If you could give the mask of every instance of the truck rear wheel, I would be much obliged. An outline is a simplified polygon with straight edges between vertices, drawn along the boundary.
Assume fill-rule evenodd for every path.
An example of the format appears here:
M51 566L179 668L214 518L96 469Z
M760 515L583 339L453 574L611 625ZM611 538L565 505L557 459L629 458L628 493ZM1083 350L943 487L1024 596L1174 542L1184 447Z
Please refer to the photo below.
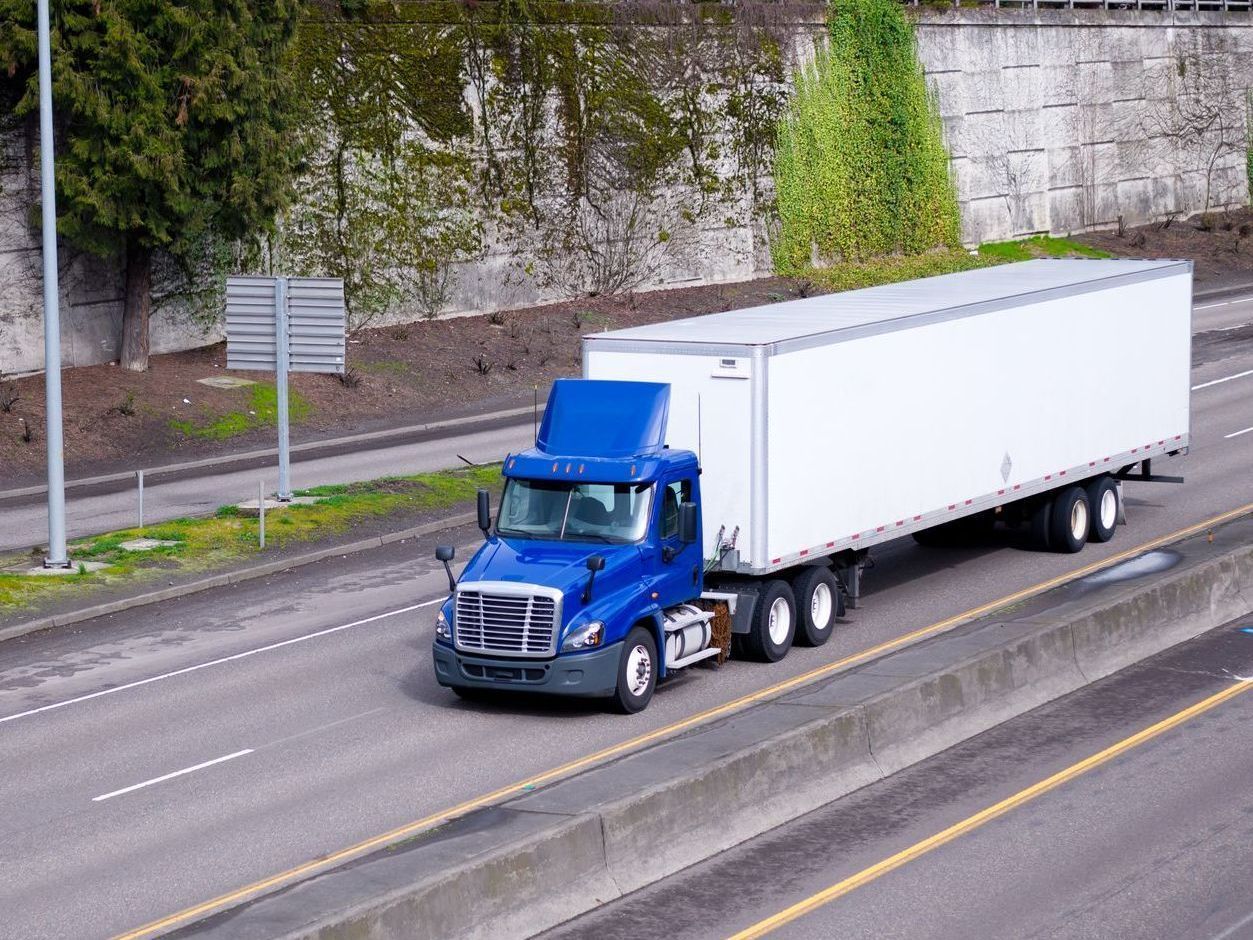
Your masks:
M641 711L648 705L655 690L658 672L658 657L656 644L651 633L641 625L632 629L623 645L618 671L616 688L611 700L613 707L622 714L632 714Z
M792 586L799 620L794 642L799 645L818 647L828 641L833 633L837 617L844 612L838 581L828 568L815 566L802 569L793 580Z
M1082 486L1070 486L1054 496L1050 522L1050 543L1054 551L1065 553L1075 553L1081 550L1086 543L1090 527L1091 514L1087 494Z
M1031 510L1029 518L1030 539L1034 546L1043 551L1048 551L1052 549L1051 531L1054 499L1050 496L1046 495L1039 498Z
M792 589L785 581L776 579L766 582L759 595L754 609L750 632L742 639L749 658L764 662L777 662L785 656L792 645L796 632L796 603Z
M1119 512L1119 496L1117 483L1108 475L1093 479L1085 485L1091 518L1089 537L1091 541L1102 543L1109 541L1114 535Z

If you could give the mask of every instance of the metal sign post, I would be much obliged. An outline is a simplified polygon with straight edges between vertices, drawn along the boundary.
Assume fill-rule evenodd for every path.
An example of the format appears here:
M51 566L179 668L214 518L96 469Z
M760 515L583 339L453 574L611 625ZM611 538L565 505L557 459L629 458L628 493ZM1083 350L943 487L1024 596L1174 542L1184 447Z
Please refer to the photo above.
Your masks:
M279 470L277 497L280 502L290 501L292 497L290 484L289 413L288 376L290 361L287 298L287 278L278 278L275 283L276 390Z
M291 372L343 373L346 353L346 314L342 279L236 276L228 278L226 311L227 369L275 371L279 462L278 500L291 500L290 470L288 377Z
M66 545L65 525L63 444L59 301L54 170L49 7L48 0L37 0L37 19L39 73L41 186L46 416L45 427L48 497L49 554L43 565L49 568L70 568Z

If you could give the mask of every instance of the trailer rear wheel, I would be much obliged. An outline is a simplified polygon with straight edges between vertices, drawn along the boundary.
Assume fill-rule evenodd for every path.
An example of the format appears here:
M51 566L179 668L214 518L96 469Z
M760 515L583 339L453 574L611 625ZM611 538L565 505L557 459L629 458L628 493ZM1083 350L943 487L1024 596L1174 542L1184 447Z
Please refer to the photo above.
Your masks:
M1090 541L1101 543L1109 541L1114 535L1119 513L1119 496L1117 484L1110 476L1106 475L1091 480L1085 485L1091 517L1089 536Z
M749 658L764 662L777 662L785 656L790 648L796 633L796 604L792 589L785 581L776 579L767 582L761 591L754 609L750 632L743 637L743 643Z
M1051 533L1053 509L1053 497L1047 495L1040 498L1035 504L1031 511L1029 519L1030 537L1032 543L1039 549L1045 551L1052 550Z
M1090 527L1091 514L1087 494L1083 487L1071 486L1060 492L1054 497L1050 523L1050 543L1054 551L1065 553L1075 553L1081 550L1086 543Z
M802 569L793 580L792 584L799 620L794 642L800 645L816 647L824 644L832 635L837 617L843 613L843 604L838 581L828 568L815 566Z
M617 684L611 703L616 711L625 714L631 714L641 711L648 705L655 690L658 672L658 654L655 640L650 632L642 626L635 626L628 635L624 643L618 669Z

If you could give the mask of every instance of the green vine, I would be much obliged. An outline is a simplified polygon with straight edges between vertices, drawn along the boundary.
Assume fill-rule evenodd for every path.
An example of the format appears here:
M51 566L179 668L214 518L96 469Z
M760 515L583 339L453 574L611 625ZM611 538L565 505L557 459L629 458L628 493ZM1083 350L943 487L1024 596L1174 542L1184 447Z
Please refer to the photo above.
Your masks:
M895 0L832 0L828 7L829 46L795 76L792 100L778 127L775 166L779 230L772 248L779 273L798 273L816 265L901 253L914 255L940 246L955 247L960 241L960 218L937 110L918 62L912 26Z

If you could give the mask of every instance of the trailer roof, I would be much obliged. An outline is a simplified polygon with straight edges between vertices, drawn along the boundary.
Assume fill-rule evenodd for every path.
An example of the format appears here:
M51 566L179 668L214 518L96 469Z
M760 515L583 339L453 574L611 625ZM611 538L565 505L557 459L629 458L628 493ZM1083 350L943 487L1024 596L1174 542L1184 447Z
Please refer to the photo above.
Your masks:
M770 346L825 337L828 342L897 330L932 322L1015 308L1062 297L1191 272L1192 261L1064 259L1041 259L659 323L585 336L587 344L698 344L703 347Z

